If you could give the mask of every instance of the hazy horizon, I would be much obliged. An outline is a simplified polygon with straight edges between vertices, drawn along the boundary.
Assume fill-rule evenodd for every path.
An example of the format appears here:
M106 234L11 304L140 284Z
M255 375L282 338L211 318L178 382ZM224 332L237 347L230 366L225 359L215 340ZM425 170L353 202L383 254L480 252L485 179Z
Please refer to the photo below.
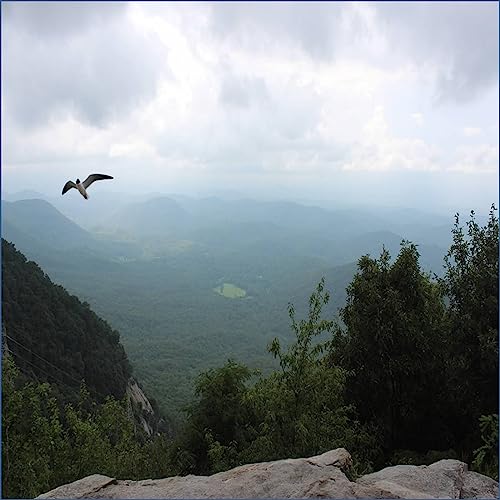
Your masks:
M498 198L498 2L435 3L230 3L91 3L2 2L2 194L34 189L48 196L59 196L65 182L97 171L115 176L113 182L91 187L96 197L112 192L140 195L153 192L203 196L234 192L244 197L290 200L321 205L407 207L447 213L473 209L484 213Z
M251 200L258 202L287 202L300 204L306 206L314 206L330 210L343 209L376 210L404 210L409 209L424 213L433 214L449 217L451 222L453 214L458 212L463 216L467 216L472 209L479 215L486 216L493 202L498 207L498 199L490 198L477 199L475 203L471 200L462 200L455 204L437 203L429 206L424 203L408 203L408 200L373 200L367 199L355 201L347 197L343 199L339 198L317 197L312 193L310 197L301 193L234 189L215 189L203 188L199 190L190 189L147 191L148 190L119 191L105 186L101 186L94 190L94 184L89 200L79 199L76 192L70 194L77 198L75 202L84 207L95 199L101 202L106 198L114 198L127 199L131 203L139 202L161 197L186 197L194 200L199 199L216 198L228 201ZM60 209L59 203L70 204L67 194L63 199L59 190L23 189L8 191L2 187L2 199L8 201L36 198L40 197L50 202L58 201L56 208Z

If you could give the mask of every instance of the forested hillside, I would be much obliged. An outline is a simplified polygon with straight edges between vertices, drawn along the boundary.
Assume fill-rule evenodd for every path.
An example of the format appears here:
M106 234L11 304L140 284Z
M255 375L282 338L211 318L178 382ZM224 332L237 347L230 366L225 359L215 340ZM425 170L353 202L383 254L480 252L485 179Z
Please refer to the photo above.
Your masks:
M159 467L157 474L164 475L168 469L156 463L155 456L165 448L165 438L160 436L150 437L142 431L141 418L148 418L154 430L159 426L159 415L153 411L144 412L127 393L131 381L131 368L117 332L76 297L68 294L63 287L53 284L36 263L29 261L10 243L2 239L2 341L3 367L2 390L2 496L28 498L63 483L105 470L110 474L125 477L147 474Z
M2 239L2 322L4 341L20 369L37 380L55 383L67 398L77 397L83 380L93 396L102 401L108 394L120 399L124 396L127 383L131 375L131 368L117 332L76 297L70 295L60 286L53 284L36 263L29 261L10 243Z

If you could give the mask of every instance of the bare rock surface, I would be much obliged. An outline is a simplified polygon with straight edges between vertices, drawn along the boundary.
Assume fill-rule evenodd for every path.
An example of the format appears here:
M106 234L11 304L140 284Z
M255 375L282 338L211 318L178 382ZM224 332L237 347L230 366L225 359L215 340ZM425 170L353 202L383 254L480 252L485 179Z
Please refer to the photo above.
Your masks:
M210 476L189 476L140 481L120 480L100 475L93 475L55 489L37 498L125 498L129 499L144 498L352 498L498 498L498 483L491 478L469 471L465 463L455 460L442 460L429 466L400 465L386 468L377 472L363 476L353 483L343 473L352 463L350 454L342 447L311 458L289 459L245 465Z

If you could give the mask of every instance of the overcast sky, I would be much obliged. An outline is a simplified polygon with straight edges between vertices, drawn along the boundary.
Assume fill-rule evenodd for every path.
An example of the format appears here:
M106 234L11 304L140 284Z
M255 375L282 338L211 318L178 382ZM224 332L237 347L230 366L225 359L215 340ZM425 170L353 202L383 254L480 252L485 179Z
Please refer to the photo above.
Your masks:
M64 182L97 171L115 176L113 191L200 193L235 189L239 193L341 202L486 210L498 197L499 80L498 75L498 2L343 3L279 2L204 3L2 2L2 188L6 193L30 188L58 196Z

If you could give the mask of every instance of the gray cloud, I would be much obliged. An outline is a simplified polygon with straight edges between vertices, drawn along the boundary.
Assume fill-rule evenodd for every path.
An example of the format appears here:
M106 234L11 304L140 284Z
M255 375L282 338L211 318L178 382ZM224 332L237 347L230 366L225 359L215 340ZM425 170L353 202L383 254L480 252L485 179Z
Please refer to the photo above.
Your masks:
M437 97L442 100L450 99L464 101L474 97L485 87L498 81L498 40L499 36L498 13L498 2L391 2L377 4L377 11L390 40L395 56L403 54L410 57L418 64L430 63L434 65L437 72Z
M437 98L463 101L472 98L483 88L498 80L498 2L371 2L356 4L341 2L269 2L231 3L221 2L211 4L212 28L216 36L226 38L250 50L268 50L277 45L291 47L298 46L315 59L322 61L331 60L341 54L364 60L381 67L395 66L408 61L420 65L431 65L436 75ZM377 33L387 39L387 52L376 55L370 52ZM359 12L370 8L376 14L373 25Z
M265 81L260 78L251 78L240 76L239 77L229 72L226 76L222 78L219 95L219 101L226 106L239 108L244 108L254 103L266 103L269 99L269 93Z
M321 59L330 59L334 54L335 46L334 42L336 31L341 19L341 15L344 5L336 2L292 2L288 3L276 2L216 2L211 4L212 14L211 20L214 33L222 37L230 37L241 44L256 46L266 50L280 40L300 47L312 56Z
M51 117L71 114L83 122L96 126L103 126L108 122L123 115L145 100L154 96L157 81L166 67L164 57L157 39L139 33L126 21L121 5L116 6L89 4L62 4L60 12L55 6L40 17L40 24L35 23L38 14L45 12L35 3L10 5L5 22L4 38L9 42L4 44L3 90L5 99L5 112L10 119L26 127L44 125ZM51 31L51 35L45 36L45 31ZM52 27L59 33L55 37ZM79 6L73 12L72 5Z
M28 32L32 37L47 38L59 38L74 34L79 31L83 31L98 24L105 24L114 18L121 17L126 9L126 2L48 2L2 2L2 16L6 25L14 27L18 31Z

